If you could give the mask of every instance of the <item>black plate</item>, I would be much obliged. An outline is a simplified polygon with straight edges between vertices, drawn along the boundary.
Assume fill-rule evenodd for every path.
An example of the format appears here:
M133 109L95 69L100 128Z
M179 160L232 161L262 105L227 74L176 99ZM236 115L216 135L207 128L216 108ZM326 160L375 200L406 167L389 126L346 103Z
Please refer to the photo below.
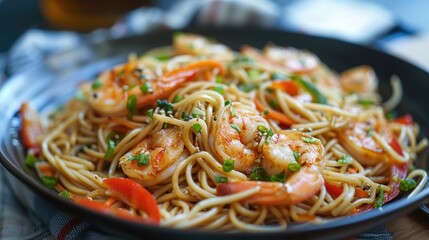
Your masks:
M111 41L90 46L90 50L96 60L80 68L64 71L54 72L46 68L39 68L11 78L0 88L0 104L2 124L0 125L1 161L8 171L8 179L15 194L22 196L25 191L27 205L34 210L36 204L51 204L75 216L79 216L101 229L121 236L170 239L170 238L181 239L195 238L200 239L237 239L241 238L252 239L284 239L288 238L311 239L328 239L349 237L406 214L422 205L429 194L429 185L427 184L421 193L410 199L403 196L377 210L354 216L333 219L323 224L304 224L293 226L282 232L268 233L232 233L206 232L195 230L179 230L134 223L96 213L59 198L56 193L45 187L37 180L25 172L21 166L23 159L23 153L17 137L19 122L16 114L22 101L29 100L41 113L47 113L62 104L72 97L79 81L92 78L105 68L125 60L126 53L135 52L140 53L151 48L170 44L172 32L157 32L149 34ZM260 48L270 41L280 45L287 45L307 49L315 53L330 67L338 71L342 71L351 67L363 64L371 65L375 70L380 80L380 91L383 97L387 98L391 91L387 80L395 73L402 79L404 94L403 100L396 110L400 113L408 112L412 114L415 120L421 124L423 136L429 136L429 113L427 97L429 92L429 74L418 68L404 61L373 49L332 39L269 30L247 29L192 29L191 31L213 37L237 50L242 44L249 44ZM428 170L428 150L419 155L417 162L418 167ZM54 56L58 61L70 55L70 51Z

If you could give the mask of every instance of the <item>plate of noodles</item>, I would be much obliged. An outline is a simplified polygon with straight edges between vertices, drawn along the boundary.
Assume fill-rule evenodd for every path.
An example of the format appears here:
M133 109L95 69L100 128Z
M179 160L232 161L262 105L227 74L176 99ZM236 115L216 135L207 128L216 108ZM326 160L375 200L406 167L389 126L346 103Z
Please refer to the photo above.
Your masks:
M10 79L1 87L0 104L3 123L0 130L2 163L8 171L10 185L20 184L27 198L44 198L46 202L87 221L104 231L121 236L173 237L183 239L194 237L212 239L265 238L269 239L300 238L318 239L351 237L418 208L429 194L427 179L429 112L425 111L429 86L429 75L411 64L373 49L332 39L268 30L244 29L196 29L182 32L159 32L92 45L98 59L80 68L62 73L52 73L45 69L36 69ZM15 187L15 194L22 195Z

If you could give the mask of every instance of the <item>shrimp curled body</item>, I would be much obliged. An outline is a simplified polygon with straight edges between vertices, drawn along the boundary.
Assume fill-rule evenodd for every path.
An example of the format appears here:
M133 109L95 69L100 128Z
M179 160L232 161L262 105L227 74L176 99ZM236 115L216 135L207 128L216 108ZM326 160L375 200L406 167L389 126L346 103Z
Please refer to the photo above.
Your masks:
M181 137L181 131L177 128L170 128L168 129L163 129L150 135L145 138L135 147L123 156L120 159L120 164L125 174L131 178L139 182L144 186L152 186L165 180L172 175L177 164L185 159L189 156L189 152L185 147ZM145 164L139 164L137 157L140 153L144 156L148 156L149 161Z
M247 174L256 167L262 167L269 176L284 172L288 177L286 182L242 181L221 184L217 186L217 195L227 195L241 192L256 187L260 189L256 194L244 200L249 203L269 205L289 205L305 201L319 191L324 182L321 172L324 166L324 148L320 140L298 131L285 130L268 137L259 130L269 128L268 122L254 110L249 109L240 103L233 103L229 108L234 107L234 112L226 107L219 113L212 141L215 149L221 149L216 152L221 161L230 158L235 160L234 169ZM299 170L288 168L292 164L301 166ZM240 128L241 132L231 127L233 123ZM255 142L262 140L266 141L261 145Z

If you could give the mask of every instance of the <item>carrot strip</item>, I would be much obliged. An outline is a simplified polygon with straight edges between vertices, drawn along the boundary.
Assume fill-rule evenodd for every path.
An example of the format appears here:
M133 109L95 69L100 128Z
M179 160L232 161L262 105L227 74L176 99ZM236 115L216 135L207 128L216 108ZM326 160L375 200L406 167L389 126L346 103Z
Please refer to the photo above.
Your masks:
M206 80L210 81L212 78L212 74L213 76L212 71L206 71L205 74Z
M54 171L51 166L47 165L41 165L38 167L40 172L41 172L46 176L54 176Z
M295 122L282 113L275 110L269 110L267 114L265 116L274 120L278 121L278 122L289 126L293 124ZM258 111L263 112L264 112L265 109L262 103L256 98L255 97L254 102Z
M355 188L355 192L354 196L358 198L367 198L369 195L369 193L360 188L356 187Z
M272 86L274 89L278 89L283 91L292 96L294 96L298 94L298 84L290 80L285 80L283 81L278 81L272 82Z
M173 76L177 75L179 73L188 70L195 69L208 68L206 67L218 68L221 74L224 72L224 68L223 64L217 61L213 60L201 60L203 61L198 61L190 64L184 67L172 70L172 71L165 73L163 77L167 78Z

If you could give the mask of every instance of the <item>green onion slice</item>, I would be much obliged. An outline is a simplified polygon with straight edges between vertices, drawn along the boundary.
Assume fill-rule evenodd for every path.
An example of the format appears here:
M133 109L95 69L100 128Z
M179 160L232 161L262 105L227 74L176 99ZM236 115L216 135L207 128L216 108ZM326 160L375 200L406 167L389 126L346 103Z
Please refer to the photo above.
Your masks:
M248 93L259 88L259 85L255 83L244 83L239 85L238 84L238 88L243 91L247 93Z
M182 99L183 101L183 96L181 95L176 95L173 100L172 103L176 103L181 101Z
M195 132L200 133L201 133L202 129L201 125L198 123L196 123L192 125L192 128Z
M341 164L347 164L351 162L351 157L349 155L346 154L342 155L340 159L339 158L337 162Z
M374 201L374 206L375 208L379 208L383 205L384 197L384 193L383 188L382 190L380 186L379 189L379 194L375 202Z
M281 183L285 182L286 178L286 176L285 171L280 172L279 174L273 175L270 176L270 181L275 182L283 182Z
M295 161L297 161L298 162L300 157L300 153L296 151L293 151L293 153Z
M234 123L232 123L231 126L233 128L239 133L241 133L241 128L237 125Z
M215 91L222 95L224 94L224 87L222 86L214 86L213 89Z
M107 159L111 159L113 156L115 149L115 141L114 141L110 139L109 141L108 139L108 148L105 154L104 158Z
M274 135L274 131L271 129L270 128L267 132L267 136L270 137Z
M145 82L144 84L140 86L140 89L143 94L152 93L153 91L153 89L149 82Z
M132 117L134 114L136 110L137 106L137 99L136 95L130 95L127 100L127 108L129 115L129 117Z
M318 139L313 137L301 137L301 141L302 140L307 143L316 143L314 142L318 141Z
M129 157L128 160L133 161L137 161L137 165L139 166L148 165L150 161L150 154L146 154L140 153L142 154L138 154L134 156Z
M49 176L44 176L41 178L42 182L45 186L52 187L56 186L57 182L58 182L57 178Z
M238 115L236 110L231 104L230 109L230 111L233 116L234 117L238 117Z
M70 192L69 192L66 190L60 192L59 191L58 196L64 199L71 199L71 195Z
M92 81L91 87L93 90L100 89L102 86L102 81L100 79L96 79L93 83Z
M270 101L269 104L272 108L277 109L279 105L277 101L278 100L274 100L274 99Z
M374 102L372 100L366 99L360 99L358 102L359 104L366 108L370 107L374 105Z
M192 116L196 116L196 117L200 116L204 116L206 115L205 111L202 110L196 107L193 107L191 113Z
M301 166L299 163L290 163L288 166L288 170L291 172L298 172L300 170Z
M35 154L30 153L28 154L27 155L25 159L25 164L29 167L34 167L37 160L35 156L33 155Z
M247 73L250 79L254 79L258 77L259 75L260 77L260 71L257 69L250 69Z
M228 182L228 178L224 176L220 176L216 175L215 178L215 182L218 183L226 183Z
M224 172L231 172L234 168L234 159L226 159L223 164L222 168Z
M295 81L302 87L311 94L314 100L318 103L323 104L327 104L327 98L321 93L317 87L310 82L303 79L299 76L295 75L291 75L288 77Z
M268 132L270 130L264 125L258 125L257 128L258 131L263 134Z
M147 116L152 120L153 120L154 110L152 109L148 109L146 113Z

